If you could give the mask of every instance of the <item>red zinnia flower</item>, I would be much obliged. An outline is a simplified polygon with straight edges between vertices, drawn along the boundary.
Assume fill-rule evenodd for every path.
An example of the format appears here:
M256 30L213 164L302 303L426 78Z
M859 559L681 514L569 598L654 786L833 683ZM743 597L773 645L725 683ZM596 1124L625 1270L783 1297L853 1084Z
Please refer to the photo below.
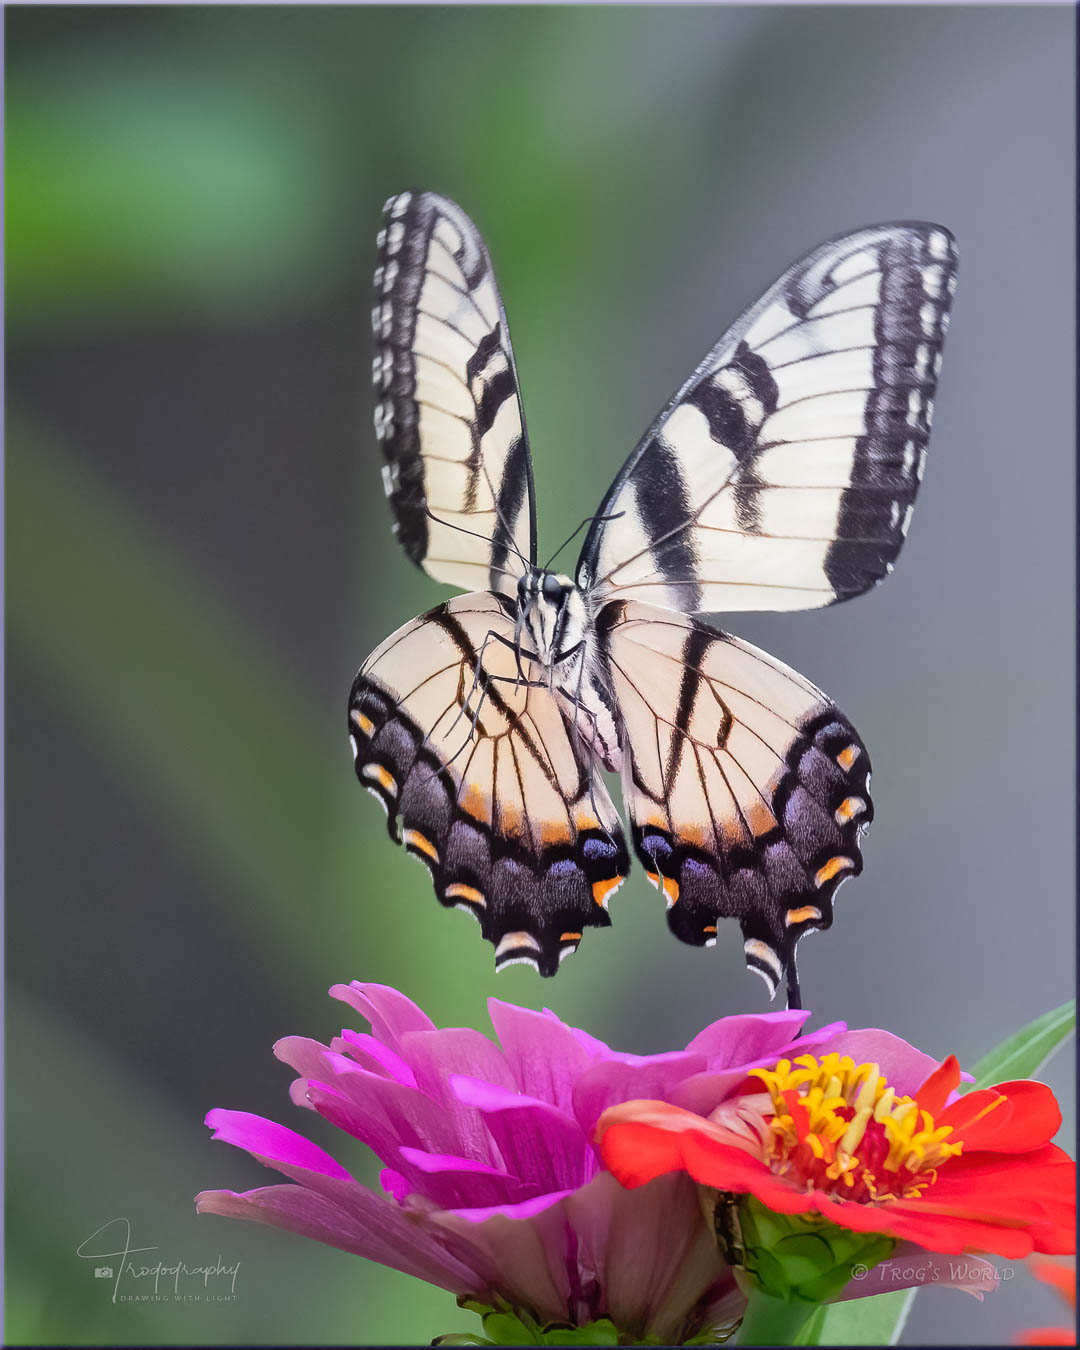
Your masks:
M873 1064L856 1065L849 1057L830 1054L820 1060L809 1054L750 1072L741 1097L704 1117L662 1102L628 1102L608 1109L598 1123L597 1138L605 1164L626 1187L637 1187L662 1174L685 1171L700 1183L725 1192L752 1194L771 1211L792 1214L818 1213L842 1228L903 1238L937 1253L985 1252L1016 1259L1032 1253L1072 1253L1075 1249L1075 1163L1050 1141L1062 1120L1053 1092L1040 1083L1016 1080L949 1100L962 1079L957 1061L950 1055L911 1096L898 1096ZM757 1078L767 1091L751 1092Z

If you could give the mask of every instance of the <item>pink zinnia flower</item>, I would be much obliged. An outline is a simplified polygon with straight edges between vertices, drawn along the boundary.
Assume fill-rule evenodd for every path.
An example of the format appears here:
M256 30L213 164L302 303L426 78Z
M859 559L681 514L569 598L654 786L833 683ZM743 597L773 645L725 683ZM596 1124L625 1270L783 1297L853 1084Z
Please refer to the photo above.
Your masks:
M216 1137L243 1148L292 1181L248 1192L208 1191L197 1197L198 1210L275 1225L390 1266L482 1304L523 1312L540 1324L584 1325L608 1317L624 1336L676 1344L741 1317L745 1302L702 1214L697 1185L685 1174L667 1176L627 1191L604 1170L591 1140L606 1108L645 1097L709 1115L731 1099L751 1069L843 1038L843 1023L795 1039L809 1014L803 1010L731 1017L710 1024L682 1050L645 1057L620 1053L553 1016L490 999L488 1007L499 1045L473 1029L438 1029L407 997L385 986L355 983L330 990L371 1024L371 1035L346 1029L328 1045L297 1036L278 1041L274 1053L298 1072L291 1097L370 1147L383 1162L382 1196L361 1185L323 1149L287 1127L245 1112L213 1109L206 1118ZM875 1033L922 1061L929 1058L884 1033Z

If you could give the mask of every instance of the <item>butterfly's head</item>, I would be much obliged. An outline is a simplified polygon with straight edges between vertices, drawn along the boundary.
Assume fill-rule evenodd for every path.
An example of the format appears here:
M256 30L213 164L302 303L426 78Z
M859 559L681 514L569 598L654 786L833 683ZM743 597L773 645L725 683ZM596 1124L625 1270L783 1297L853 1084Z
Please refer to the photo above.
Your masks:
M523 648L531 646L542 666L550 667L579 648L586 631L587 613L583 596L578 588L567 575L534 569L518 580L518 629Z

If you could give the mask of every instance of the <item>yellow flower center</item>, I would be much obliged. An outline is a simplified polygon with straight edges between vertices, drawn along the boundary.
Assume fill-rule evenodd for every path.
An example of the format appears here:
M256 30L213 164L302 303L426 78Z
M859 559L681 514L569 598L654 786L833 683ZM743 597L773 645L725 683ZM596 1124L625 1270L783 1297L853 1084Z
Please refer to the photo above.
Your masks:
M935 1180L937 1167L962 1151L961 1143L947 1143L952 1126L935 1128L934 1118L909 1096L897 1096L872 1062L856 1065L850 1057L831 1054L819 1060L810 1054L779 1062L773 1070L751 1069L751 1075L760 1079L770 1095L774 1113L768 1120L767 1158L774 1173L803 1181L807 1190L818 1189L861 1203L918 1196Z

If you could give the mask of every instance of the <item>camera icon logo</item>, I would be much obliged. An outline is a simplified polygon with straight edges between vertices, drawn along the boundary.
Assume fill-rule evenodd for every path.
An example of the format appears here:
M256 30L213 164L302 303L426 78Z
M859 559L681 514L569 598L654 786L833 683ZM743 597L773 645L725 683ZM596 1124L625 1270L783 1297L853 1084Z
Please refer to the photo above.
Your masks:
M113 1268L106 1266L95 1267L94 1272L94 1277L100 1279L109 1279L113 1278L114 1274Z

